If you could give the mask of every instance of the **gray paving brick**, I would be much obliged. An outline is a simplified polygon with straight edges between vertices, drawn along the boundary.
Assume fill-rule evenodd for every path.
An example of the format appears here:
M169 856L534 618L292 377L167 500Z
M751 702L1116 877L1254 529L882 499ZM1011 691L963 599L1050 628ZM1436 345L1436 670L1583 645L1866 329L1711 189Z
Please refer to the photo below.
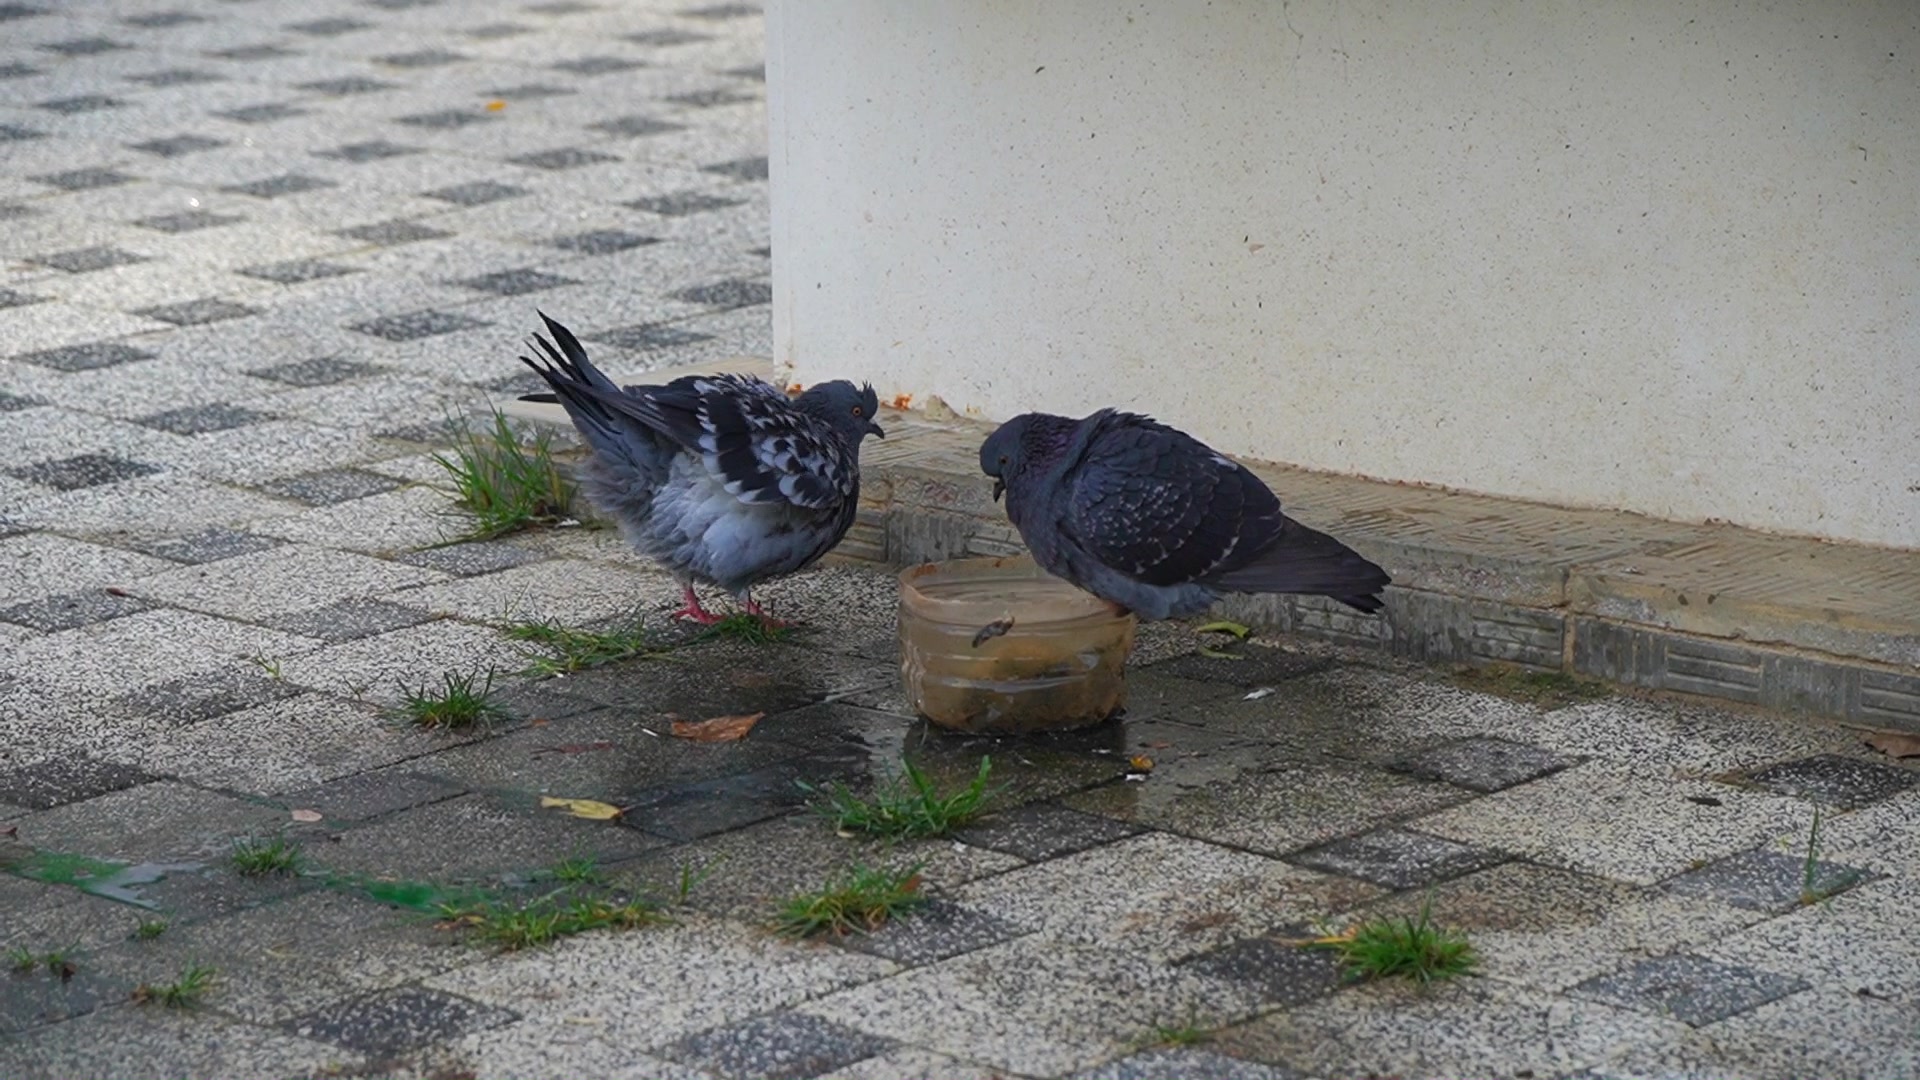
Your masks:
M136 220L134 224L159 232L170 233L184 233L239 223L247 219L238 215L220 214L199 210L152 216Z
M73 274L85 273L120 266L130 265L147 261L144 256L110 247L95 247L54 253L43 256L28 258L28 262Z
M1838 894L1877 876L1870 871L1817 858L1810 864L1804 854L1795 855L1773 850L1755 849L1721 859L1668 880L1663 886L1671 894L1715 898L1738 907L1775 914L1785 913L1801 905Z
M198 565L262 551L280 545L280 540L222 528L214 528L184 536L154 538L130 541L128 545L146 553L176 562Z
M1920 772L1888 764L1830 754L1774 764L1754 772L1750 776L1754 783L1769 790L1805 798L1846 809L1861 807L1886 798L1920 784Z
M328 386L381 373L384 369L367 363L335 357L317 357L311 359L250 370L249 375L297 387Z
M827 1073L892 1049L894 1042L805 1013L776 1013L685 1038L662 1049L663 1056L702 1068L733 1080L799 1080Z
M10 623L45 632L67 630L149 610L151 604L118 590L91 590L84 592L58 595L28 603L0 609L0 622Z
M512 1022L519 1017L509 1010L480 1005L442 992L416 987L406 987L328 1007L286 1022L285 1029L302 1037L322 1039L355 1049L380 1054L391 1054L416 1049L456 1036Z
M163 471L160 466L105 454L83 454L7 470L6 474L28 482L63 491L72 491L150 475Z
M1580 758L1559 754L1537 747L1492 737L1469 737L1418 752L1392 763L1396 769L1421 778L1439 780L1480 792L1497 791L1547 775L1578 763Z
M1568 991L1572 997L1668 1016L1695 1027L1720 1021L1805 989L1808 984L1803 980L1689 955L1678 954L1648 958L1614 973L1595 977Z
M1396 889L1416 888L1490 867L1508 858L1504 853L1397 828L1386 828L1363 833L1289 856L1289 861L1302 866L1357 878Z
M153 777L136 768L82 754L75 754L0 773L0 802L40 810L86 801L102 795L148 783Z

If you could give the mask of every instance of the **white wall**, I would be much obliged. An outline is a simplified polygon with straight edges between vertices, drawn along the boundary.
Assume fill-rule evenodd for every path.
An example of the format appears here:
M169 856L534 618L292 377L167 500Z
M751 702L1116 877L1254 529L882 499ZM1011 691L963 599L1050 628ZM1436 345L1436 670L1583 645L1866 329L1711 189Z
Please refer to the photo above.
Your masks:
M1357 0L1046 0L773 0L768 11L776 358L804 382L848 375L998 419L1031 409L1078 414L1109 403L1150 411L1228 451L1325 470L1920 548L1920 3L1522 0L1419 4Z

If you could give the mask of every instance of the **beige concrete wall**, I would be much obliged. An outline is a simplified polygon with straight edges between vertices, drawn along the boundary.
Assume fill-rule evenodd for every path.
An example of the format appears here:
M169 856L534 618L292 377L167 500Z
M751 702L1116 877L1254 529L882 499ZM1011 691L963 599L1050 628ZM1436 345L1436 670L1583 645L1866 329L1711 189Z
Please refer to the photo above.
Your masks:
M1047 0L773 0L769 7L776 359L805 383L843 374L997 419L1033 408L1075 414L1110 404L1151 411L1226 450L1303 466L1564 503L1920 547L1920 3L1548 2L1417 4L1335 0Z

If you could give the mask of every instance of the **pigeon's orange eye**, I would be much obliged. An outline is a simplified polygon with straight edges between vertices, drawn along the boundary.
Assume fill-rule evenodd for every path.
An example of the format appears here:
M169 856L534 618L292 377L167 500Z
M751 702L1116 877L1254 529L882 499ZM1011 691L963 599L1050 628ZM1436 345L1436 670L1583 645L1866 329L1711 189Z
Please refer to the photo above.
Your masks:
M855 418L860 418L864 416L864 410L862 406L857 405L852 407L851 412Z

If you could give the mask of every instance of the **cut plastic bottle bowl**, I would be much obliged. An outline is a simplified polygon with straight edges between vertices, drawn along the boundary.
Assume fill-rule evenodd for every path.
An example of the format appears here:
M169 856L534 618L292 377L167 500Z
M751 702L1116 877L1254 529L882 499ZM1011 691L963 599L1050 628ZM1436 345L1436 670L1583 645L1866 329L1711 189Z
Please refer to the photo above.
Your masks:
M1100 724L1126 702L1125 665L1133 647L1137 620L1074 586L1044 573L1029 557L956 559L909 568L900 574L899 624L902 682L911 706L933 723L957 731L1002 734L1066 730Z

